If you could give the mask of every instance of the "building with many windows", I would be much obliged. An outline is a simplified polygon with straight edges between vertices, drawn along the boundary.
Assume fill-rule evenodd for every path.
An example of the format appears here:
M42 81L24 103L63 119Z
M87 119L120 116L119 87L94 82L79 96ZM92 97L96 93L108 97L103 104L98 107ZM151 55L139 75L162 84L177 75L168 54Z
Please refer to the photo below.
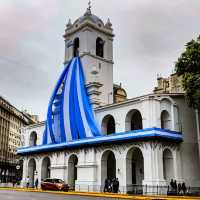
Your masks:
M110 19L105 23L98 17L92 13L89 7L83 16L79 18L72 24L70 20L64 33L65 45L65 62L66 66L58 81L50 99L46 122L28 126L24 128L24 146L18 149L18 154L23 156L23 178L22 185L26 185L26 177L29 176L33 187L37 177L39 181L49 177L61 178L76 190L86 191L102 191L106 179L119 178L120 192L132 192L137 190L137 185L141 186L139 192L144 192L142 186L150 186L151 192L159 186L163 186L163 193L167 193L167 186L172 178L180 182L185 182L187 186L199 186L200 180L198 145L196 124L194 111L187 106L182 92L158 92L130 99L127 99L125 90L113 84L113 43L114 35Z
M21 127L26 126L37 122L35 118L35 116L32 116L26 113L24 113L20 111L12 105L4 98L0 95L0 181L3 182L9 182L16 178L16 165L17 165L19 161L16 154L17 148L21 146L22 142Z

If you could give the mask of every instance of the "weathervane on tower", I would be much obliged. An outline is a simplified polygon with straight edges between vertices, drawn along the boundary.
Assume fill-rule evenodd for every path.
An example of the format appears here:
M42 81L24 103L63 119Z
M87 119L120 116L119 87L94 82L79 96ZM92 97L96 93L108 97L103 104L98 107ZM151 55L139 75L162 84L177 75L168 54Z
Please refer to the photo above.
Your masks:
M89 0L88 5L88 10L91 10L91 0Z
M88 6L85 14L83 15L87 16L91 15L91 0L88 1Z

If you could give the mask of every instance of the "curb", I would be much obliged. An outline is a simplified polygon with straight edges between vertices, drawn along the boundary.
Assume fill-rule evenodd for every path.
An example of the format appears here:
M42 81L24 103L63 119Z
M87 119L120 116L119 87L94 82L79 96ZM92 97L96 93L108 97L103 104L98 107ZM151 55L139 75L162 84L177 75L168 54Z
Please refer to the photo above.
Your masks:
M0 187L0 190L8 190L22 192L32 192L45 193L61 195L74 195L81 196L100 197L108 198L123 199L130 199L151 200L172 200L176 199L195 200L200 200L200 197L179 196L150 196L152 195L146 196L132 196L125 194L104 193L96 192L76 192L72 191L68 192L54 191L46 191L39 189L38 190L34 189L16 188L4 187Z

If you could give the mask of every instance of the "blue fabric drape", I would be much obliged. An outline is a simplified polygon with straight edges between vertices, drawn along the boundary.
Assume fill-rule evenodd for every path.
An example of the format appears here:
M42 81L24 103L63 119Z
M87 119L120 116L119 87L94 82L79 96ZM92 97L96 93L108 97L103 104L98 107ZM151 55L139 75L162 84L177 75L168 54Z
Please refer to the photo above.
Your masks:
M68 141L67 137L73 140L82 139L89 137L101 136L96 124L95 119L91 105L89 101L87 90L85 86L85 81L83 69L81 61L79 57L75 57L66 66L64 70L60 76L53 91L52 95L49 102L46 122L45 129L43 136L43 144L58 143L64 143ZM66 120L68 120L68 125L66 121ZM67 119L66 115L69 116Z

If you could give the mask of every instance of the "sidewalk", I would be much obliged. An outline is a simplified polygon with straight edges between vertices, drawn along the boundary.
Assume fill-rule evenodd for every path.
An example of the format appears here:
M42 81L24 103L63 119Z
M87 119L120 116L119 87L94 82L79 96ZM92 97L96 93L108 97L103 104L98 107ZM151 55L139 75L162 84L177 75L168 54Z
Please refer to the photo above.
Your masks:
M200 197L180 196L152 196L148 195L142 196L134 196L123 194L106 193L94 192L79 192L71 191L67 192L53 191L46 191L39 189L38 190L29 188L30 189L22 188L18 188L4 187L0 187L0 190L11 190L25 192L36 192L47 193L63 195L72 195L85 196L98 197L102 197L120 199L127 199L150 200L170 200L179 199L196 200L200 200Z

